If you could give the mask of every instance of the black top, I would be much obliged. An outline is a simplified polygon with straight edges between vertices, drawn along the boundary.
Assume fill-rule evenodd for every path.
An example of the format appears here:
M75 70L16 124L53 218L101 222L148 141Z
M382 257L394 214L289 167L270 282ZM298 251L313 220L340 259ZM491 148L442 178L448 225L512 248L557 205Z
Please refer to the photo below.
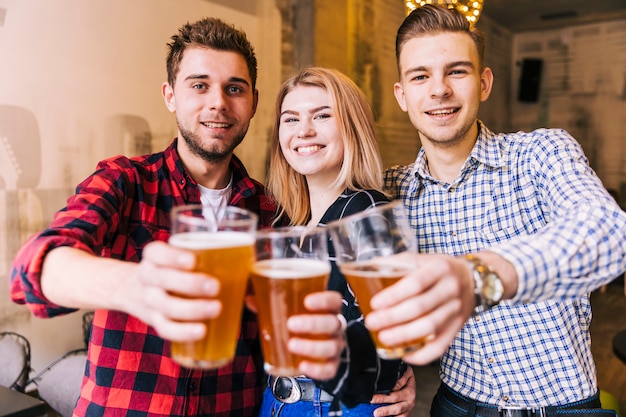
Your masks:
M369 332L364 326L363 317L351 288L335 263L335 257L334 248L329 236L329 256L332 267L328 285L328 289L340 292L344 300L342 312L348 323L347 335L349 350L349 354L343 358L335 378L329 381L316 382L321 388L337 397L348 407L353 407L360 403L369 403L373 394L378 393L387 393L392 390L397 380L406 371L406 365L400 360L384 360L379 358ZM363 190L359 191L345 190L327 210L321 218L319 225L323 227L330 222L365 210L372 207L388 203L389 199L381 192L374 190Z

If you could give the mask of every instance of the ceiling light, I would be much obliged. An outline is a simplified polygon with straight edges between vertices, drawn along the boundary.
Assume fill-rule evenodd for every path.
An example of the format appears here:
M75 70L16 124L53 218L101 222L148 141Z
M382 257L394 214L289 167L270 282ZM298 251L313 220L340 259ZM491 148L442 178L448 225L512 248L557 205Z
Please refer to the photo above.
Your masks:
M405 0L406 12L408 15L412 10L425 5L430 4L446 6L450 9L455 9L465 16L472 26L475 25L478 20L483 7L483 0Z

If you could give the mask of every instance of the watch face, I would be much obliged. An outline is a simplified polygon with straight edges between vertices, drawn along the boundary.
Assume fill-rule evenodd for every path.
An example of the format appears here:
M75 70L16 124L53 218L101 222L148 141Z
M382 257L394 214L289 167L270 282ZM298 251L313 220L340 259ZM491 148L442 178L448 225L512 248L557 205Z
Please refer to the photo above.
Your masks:
M497 303L501 300L503 293L503 285L501 281L498 276L490 272L485 277L483 284L483 293L486 299L493 303Z

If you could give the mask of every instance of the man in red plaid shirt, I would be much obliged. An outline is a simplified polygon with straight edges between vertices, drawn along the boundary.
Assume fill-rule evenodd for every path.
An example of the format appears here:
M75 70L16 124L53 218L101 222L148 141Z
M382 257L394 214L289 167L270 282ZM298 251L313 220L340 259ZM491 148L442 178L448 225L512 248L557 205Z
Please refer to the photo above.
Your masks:
M178 134L170 146L160 153L132 158L119 156L99 162L95 172L80 184L64 209L57 213L51 225L24 245L16 256L11 273L11 296L14 302L27 305L36 317L53 317L83 308L95 310L83 383L73 416L256 416L264 380L256 316L244 310L235 360L230 364L215 370L185 369L170 360L168 341L198 340L206 332L201 320L218 316L221 307L219 302L211 298L220 290L217 280L190 272L196 260L191 253L169 246L170 210L177 205L201 202L223 208L227 204L246 208L258 213L261 227L270 227L276 209L261 184L250 178L233 151L244 137L257 106L255 54L244 33L217 19L208 18L184 26L172 38L167 59L168 80L161 88L167 108L177 116ZM314 328L331 336L331 342L312 341L304 336L294 339L296 352L312 359L301 363L301 371L316 380L333 377L344 345L342 328L336 316L342 307L339 293L327 291L310 298L312 311L319 313L291 318L294 333L306 334ZM171 295L173 290L182 295L204 295L207 299L193 300Z

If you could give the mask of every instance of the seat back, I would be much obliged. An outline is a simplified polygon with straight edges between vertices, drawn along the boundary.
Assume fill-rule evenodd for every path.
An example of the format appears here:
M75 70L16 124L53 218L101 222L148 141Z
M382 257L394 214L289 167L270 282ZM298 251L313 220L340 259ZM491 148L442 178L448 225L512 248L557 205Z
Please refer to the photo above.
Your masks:
M86 364L87 356L87 349L76 349L65 354L56 359L29 381L37 385L38 394L40 399L44 400L50 407L62 417L71 417L79 395Z
M31 360L30 345L28 341L24 336L14 332L0 332L0 384L15 390L23 392L26 386L31 368L30 361Z

